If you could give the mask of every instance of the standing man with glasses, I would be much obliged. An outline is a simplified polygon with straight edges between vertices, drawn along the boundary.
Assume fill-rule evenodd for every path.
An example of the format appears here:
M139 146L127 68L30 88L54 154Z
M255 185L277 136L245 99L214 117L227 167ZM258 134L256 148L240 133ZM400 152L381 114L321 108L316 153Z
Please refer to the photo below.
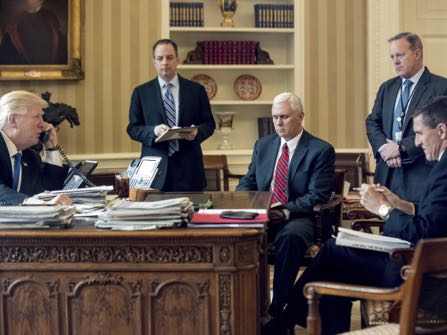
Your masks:
M390 48L390 56L398 76L382 84L377 94L373 110L366 120L367 135L376 159L375 183L379 183L386 186L403 199L412 202L418 202L420 194L432 165L426 161L423 150L415 146L415 134L412 127L413 123L412 116L417 107L425 104L431 97L447 95L447 79L433 74L423 64L423 45L419 36L409 32L403 32L392 37L388 40Z
M274 269L273 299L269 309L270 316L274 318L282 312L291 293L304 255L307 250L315 241L313 207L316 203L328 201L332 193L335 179L335 151L330 144L308 133L303 127L304 112L300 98L292 93L281 93L274 98L272 106L272 117L275 128L276 134L261 138L255 143L252 159L246 175L241 179L236 191L272 191L273 194L268 227L268 240L273 241L276 253Z
M177 66L179 62L177 45L174 41L167 39L161 39L153 45L153 63L158 74L157 78L135 88L131 98L129 117L128 133L131 138L142 143L141 157L148 156L158 156L162 158L159 168L159 173L152 187L165 191L202 191L206 186L206 182L203 161L203 156L200 144L214 133L215 125L208 97L203 86L177 75ZM181 140L172 140L158 143L154 141L169 129L175 127L197 126L192 133L183 134Z

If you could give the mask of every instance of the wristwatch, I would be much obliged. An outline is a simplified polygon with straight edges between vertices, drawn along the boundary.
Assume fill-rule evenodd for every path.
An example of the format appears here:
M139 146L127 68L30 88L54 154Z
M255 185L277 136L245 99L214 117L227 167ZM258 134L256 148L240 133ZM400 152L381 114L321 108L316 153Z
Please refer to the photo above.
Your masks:
M385 220L388 220L390 214L393 209L392 207L385 204L384 204L380 206L378 210L378 213L381 218Z

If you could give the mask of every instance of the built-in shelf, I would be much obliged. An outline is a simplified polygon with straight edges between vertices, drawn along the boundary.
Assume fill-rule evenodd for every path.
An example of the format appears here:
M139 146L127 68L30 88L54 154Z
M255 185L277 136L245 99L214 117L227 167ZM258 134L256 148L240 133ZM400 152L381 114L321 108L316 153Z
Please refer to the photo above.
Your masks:
M292 70L296 67L294 65L280 64L271 64L267 65L259 64L255 64L251 65L247 64L210 64L212 65L204 64L182 64L177 67L182 70L230 70L228 69L237 70Z
M208 32L217 33L231 34L238 33L253 33L257 34L261 33L284 34L284 33L293 34L295 29L291 28L234 28L212 27L169 27L170 32L174 32L197 33L210 33Z

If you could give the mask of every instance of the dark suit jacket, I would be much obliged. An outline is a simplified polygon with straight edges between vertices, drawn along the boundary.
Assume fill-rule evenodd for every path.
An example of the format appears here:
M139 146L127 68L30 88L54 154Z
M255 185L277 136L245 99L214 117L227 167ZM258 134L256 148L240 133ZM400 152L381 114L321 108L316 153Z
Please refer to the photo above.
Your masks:
M406 194L411 201L418 201L426 179L431 167L426 161L423 151L414 145L415 135L413 129L412 117L416 109L427 103L429 99L436 96L447 95L447 79L430 73L426 67L425 70L418 83L415 89L406 114L403 126L402 144L406 151L402 156L405 160L402 168L403 174L402 184L405 185L405 190ZM392 139L392 126L395 102L401 83L401 77L396 77L382 84L378 91L372 113L367 117L366 122L367 135L376 159L375 182L386 185L387 178L390 170L378 152L379 148L386 143L386 139Z
M395 236L410 241L415 244L420 239L426 238L447 237L446 213L447 205L447 152L444 153L441 159L432 169L429 175L425 180L424 192L417 207L415 216L408 216L397 210L393 210L384 227L384 234L390 236Z
M327 201L330 197L333 190L335 175L335 152L332 146L328 143L312 135L304 130L300 140L289 165L288 181L287 186L288 201L286 207L291 213L291 218L303 216L307 216L312 213L313 207L316 203ZM255 144L252 158L247 175L242 178L236 190L240 191L249 190L269 191L273 175L277 155L281 141L280 137L275 134L259 139Z
M193 124L199 127L195 141L179 140L179 152L175 154L178 174L183 174L180 182L190 190L201 190L205 188L206 184L203 162L203 156L200 144L214 133L215 123L212 115L209 101L203 86L179 76L179 115L178 126L189 126ZM154 188L162 189L167 177L168 151L168 142L155 143L154 127L160 124L168 124L163 105L163 98L157 77L151 81L136 87L132 95L129 114L129 124L126 130L131 138L142 143L141 156L158 156L163 158L159 170L159 174L156 179Z
M0 205L16 205L22 203L25 198L47 190L55 190L62 189L64 181L67 175L68 167L61 167L51 164L43 163L38 153L32 149L22 150L22 170L21 193L12 189L13 178L12 173L12 169L10 157L3 137L0 134Z

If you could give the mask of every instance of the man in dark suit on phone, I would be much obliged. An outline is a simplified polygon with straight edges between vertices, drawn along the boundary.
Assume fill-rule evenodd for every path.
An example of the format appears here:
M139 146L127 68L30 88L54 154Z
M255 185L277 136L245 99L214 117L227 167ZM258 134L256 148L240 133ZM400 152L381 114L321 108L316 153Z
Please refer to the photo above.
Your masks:
M421 191L432 166L425 159L423 151L415 146L414 141L415 136L412 126L412 116L417 107L424 105L430 98L447 94L447 79L433 74L423 64L423 47L422 42L418 35L408 32L404 32L389 38L390 55L398 76L383 83L379 89L374 106L371 113L366 120L367 135L376 159L376 167L374 181L388 187L395 193L404 199L413 202L419 201Z
M294 93L282 93L274 98L272 108L272 117L275 128L276 134L261 138L255 143L252 159L246 175L240 181L236 191L272 191L273 195L268 227L269 240L274 240L276 254L275 261L272 304L269 309L269 314L274 317L281 313L293 288L303 256L307 250L314 242L314 226L313 207L316 203L328 201L333 190L335 175L335 151L331 145L305 131L302 125L304 114L301 100Z
M420 239L447 237L447 226L445 220L447 202L447 96L434 98L428 105L420 107L414 114L413 127L415 135L415 146L422 149L428 161L437 161L425 181L420 200L418 205L405 201L384 186L375 184L371 185L363 184L360 191L362 205L385 220L384 236L396 237L410 242L415 246ZM307 283L317 281L326 281L368 286L391 287L398 286L403 281L399 274L403 263L391 261L388 253L336 245L336 239L329 239L297 281L293 293L289 296L286 309L274 319L264 326L262 335L283 335L297 323L305 328L308 311L307 301L303 294L303 288ZM333 296L323 296L320 300L319 308L322 323L320 332L324 335L338 334L349 330L352 303L353 299ZM437 308L445 311L445 304L438 303L446 298L435 294L435 296L421 296L421 303L437 314Z
M179 60L177 46L173 40L163 39L156 42L153 47L153 63L158 74L157 78L135 88L131 98L129 117L128 133L131 138L142 143L141 156L158 156L162 158L159 168L159 173L152 187L166 191L202 191L206 186L206 182L203 161L203 156L200 144L214 133L215 123L212 115L209 101L204 86L179 76L176 71ZM197 126L191 133L183 134L181 139L156 143L155 140L172 127Z
M29 197L45 190L61 190L68 171L67 167L63 166L60 154L56 149L58 144L55 128L50 124L43 121L43 108L47 107L47 102L34 94L24 91L13 91L2 96L0 102L0 205L17 205L27 201ZM44 154L44 161L42 161L40 154L31 147L39 143L42 132L47 132L48 138L43 145L45 149ZM71 199L65 195L60 195L50 202L67 205L71 204Z

